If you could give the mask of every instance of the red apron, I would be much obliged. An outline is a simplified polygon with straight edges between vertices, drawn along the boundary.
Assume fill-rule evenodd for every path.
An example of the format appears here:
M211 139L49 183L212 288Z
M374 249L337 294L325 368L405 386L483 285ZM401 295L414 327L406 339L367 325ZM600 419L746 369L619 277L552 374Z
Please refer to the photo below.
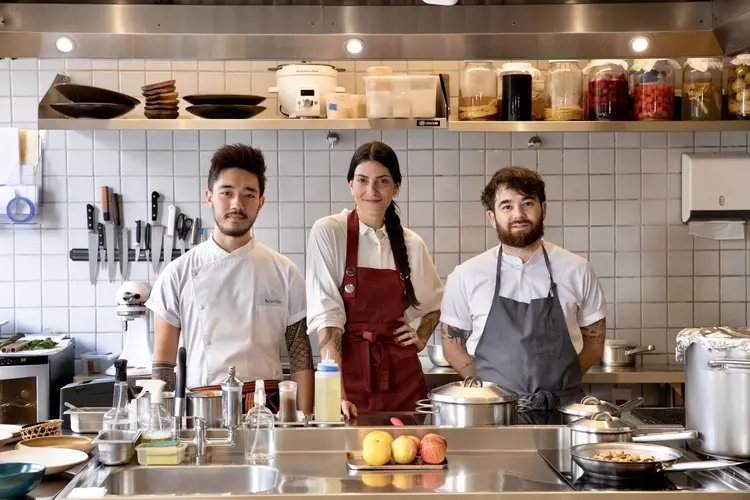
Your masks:
M345 276L339 290L344 301L347 321L342 341L342 374L346 398L356 406L359 414L386 411L415 411L416 401L427 397L427 385L416 347L412 345L401 347L395 343L393 331L404 324L397 319L403 316L409 305L404 293L404 285L398 270L365 268L358 265L359 219L355 209L347 217L347 246Z

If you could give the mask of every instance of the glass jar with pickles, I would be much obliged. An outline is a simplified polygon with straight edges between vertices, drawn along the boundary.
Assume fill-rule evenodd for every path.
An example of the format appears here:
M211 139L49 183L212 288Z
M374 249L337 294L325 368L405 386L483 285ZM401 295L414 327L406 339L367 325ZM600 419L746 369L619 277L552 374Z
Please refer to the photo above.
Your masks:
M459 121L492 121L497 120L498 112L498 73L492 61L464 61L459 76Z
M682 95L682 121L713 121L722 119L722 97L723 63L721 58L688 58L683 72Z
M636 120L673 120L675 113L675 71L680 69L680 65L676 61L668 59L640 59L633 62L630 74L633 115Z
M545 100L544 119L548 121L579 121L583 119L582 87L583 74L576 60L550 60L549 68L545 78Z
M627 73L628 65L624 60L593 60L585 67L583 71L587 78L586 95L585 102L587 119L592 121L605 120L619 121L628 119L629 109L629 86Z
M730 68L728 74L727 90L728 98L728 114L729 118L746 120L750 118L750 54L740 54L730 62L734 67Z

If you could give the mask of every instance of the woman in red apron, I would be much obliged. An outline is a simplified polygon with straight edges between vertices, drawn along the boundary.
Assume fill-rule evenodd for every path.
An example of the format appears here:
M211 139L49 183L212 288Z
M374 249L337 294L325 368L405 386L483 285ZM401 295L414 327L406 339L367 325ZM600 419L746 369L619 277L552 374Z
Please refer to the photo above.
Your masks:
M417 400L426 398L427 386L418 354L425 346L438 323L443 286L424 242L416 233L402 227L394 199L398 192L402 178L396 153L382 141L361 145L353 155L347 177L357 209L325 217L317 221L311 230L307 256L307 290L308 334L317 333L323 358L326 352L342 367L342 409L345 416L384 411L414 411ZM418 318L421 322L416 329L411 326Z

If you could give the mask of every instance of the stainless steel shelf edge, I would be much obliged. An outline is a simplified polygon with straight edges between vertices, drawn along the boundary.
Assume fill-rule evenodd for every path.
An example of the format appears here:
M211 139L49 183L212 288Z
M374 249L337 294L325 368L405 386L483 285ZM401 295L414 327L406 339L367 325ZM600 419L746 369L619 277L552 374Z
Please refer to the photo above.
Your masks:
M448 124L448 130L456 132L532 132L536 133L549 132L691 132L714 131L743 131L750 132L750 121L740 120L712 121L603 121L596 122L590 121L561 121L557 122L545 121L513 122L477 122L450 120Z

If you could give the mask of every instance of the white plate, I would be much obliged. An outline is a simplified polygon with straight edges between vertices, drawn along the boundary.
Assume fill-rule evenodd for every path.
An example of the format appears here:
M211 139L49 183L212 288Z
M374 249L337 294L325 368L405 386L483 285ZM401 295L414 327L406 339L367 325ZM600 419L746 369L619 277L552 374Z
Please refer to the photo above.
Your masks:
M8 432L4 432L0 431L0 441L3 441L9 439L13 436L13 434Z
M45 475L53 474L65 471L89 459L88 454L77 450L58 448L24 448L0 453L0 463L18 462L25 463L33 463L45 465L47 468Z
M21 426L16 425L0 424L0 433L8 433L12 434L17 433L21 431Z

